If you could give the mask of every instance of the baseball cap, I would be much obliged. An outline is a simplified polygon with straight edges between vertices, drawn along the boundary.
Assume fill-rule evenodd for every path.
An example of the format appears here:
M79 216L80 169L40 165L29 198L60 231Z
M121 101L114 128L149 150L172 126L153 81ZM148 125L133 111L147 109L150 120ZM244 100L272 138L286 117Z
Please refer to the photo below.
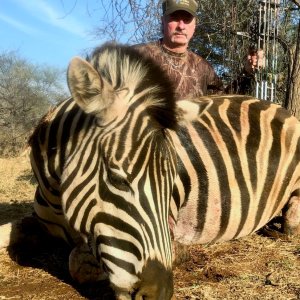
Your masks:
M196 16L196 14L198 7L198 3L194 0L164 0L162 3L163 15L168 15L178 10L183 10L189 12L191 15Z

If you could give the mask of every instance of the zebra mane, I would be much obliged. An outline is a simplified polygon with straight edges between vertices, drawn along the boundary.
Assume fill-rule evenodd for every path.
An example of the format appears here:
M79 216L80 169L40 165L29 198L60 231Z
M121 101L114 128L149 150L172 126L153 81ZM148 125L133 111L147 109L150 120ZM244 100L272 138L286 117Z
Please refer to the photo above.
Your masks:
M136 49L130 46L112 43L107 43L102 46L98 47L87 57L87 61L89 61L95 69L106 81L110 83L115 90L126 88L133 89L135 95L149 88L150 92L146 96L142 97L147 103L147 113L158 122L162 127L166 128L175 129L177 124L176 102L175 97L174 88L170 80L166 74L154 60L144 56Z

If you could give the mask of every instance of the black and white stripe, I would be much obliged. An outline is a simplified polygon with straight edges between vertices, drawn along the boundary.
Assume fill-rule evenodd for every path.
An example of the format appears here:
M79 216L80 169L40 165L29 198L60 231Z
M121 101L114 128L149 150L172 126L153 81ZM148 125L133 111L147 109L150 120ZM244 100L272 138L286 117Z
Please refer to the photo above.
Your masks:
M161 271L155 284L166 281L167 291L162 298L172 293L172 249L168 223L169 205L176 172L176 155L168 129L175 129L176 123L175 103L172 94L170 85L163 74L159 75L157 67L147 60L141 61L136 51L130 48L107 45L95 51L89 63L78 58L69 67L69 83L73 98L62 103L42 120L32 136L30 142L32 148L31 157L33 169L39 183L35 200L35 210L38 217L47 228L49 232L74 244L81 240L88 242L98 260L102 261L113 285L117 290L130 292L139 291L147 296L147 279L142 279L144 274L154 267ZM93 86L97 80L99 85Z
M179 241L186 243L208 243L233 239L249 234L259 229L280 212L289 201L293 195L299 193L299 144L300 128L298 120L290 115L287 111L276 105L249 97L248 96L211 96L211 103L201 116L187 125L183 124L177 132L172 135L174 142L178 145L177 150L179 157L179 176L173 194L172 210L175 220L180 207L179 218L175 232L175 238Z

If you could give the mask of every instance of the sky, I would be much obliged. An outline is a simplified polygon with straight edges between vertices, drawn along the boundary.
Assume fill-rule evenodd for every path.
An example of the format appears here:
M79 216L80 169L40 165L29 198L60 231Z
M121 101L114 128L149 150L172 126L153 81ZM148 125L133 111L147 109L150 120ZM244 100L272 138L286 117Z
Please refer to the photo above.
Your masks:
M94 12L91 16L86 0L0 0L0 34L1 38L0 47L0 53L13 50L33 64L47 65L56 67L66 69L71 58L77 55L84 56L85 51L103 43L106 39L100 40L96 40L92 33L93 29L97 26L97 22L100 18ZM87 1L94 2L93 0Z

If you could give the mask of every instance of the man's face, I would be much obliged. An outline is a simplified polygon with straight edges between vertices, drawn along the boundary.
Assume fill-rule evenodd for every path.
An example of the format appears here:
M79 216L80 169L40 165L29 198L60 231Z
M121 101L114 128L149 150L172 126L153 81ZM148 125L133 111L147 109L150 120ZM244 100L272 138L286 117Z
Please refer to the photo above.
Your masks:
M195 31L195 27L196 23L194 16L187 12L182 10L173 12L173 13L162 18L163 25L164 39L164 43L170 48L174 48L183 46L187 46Z

